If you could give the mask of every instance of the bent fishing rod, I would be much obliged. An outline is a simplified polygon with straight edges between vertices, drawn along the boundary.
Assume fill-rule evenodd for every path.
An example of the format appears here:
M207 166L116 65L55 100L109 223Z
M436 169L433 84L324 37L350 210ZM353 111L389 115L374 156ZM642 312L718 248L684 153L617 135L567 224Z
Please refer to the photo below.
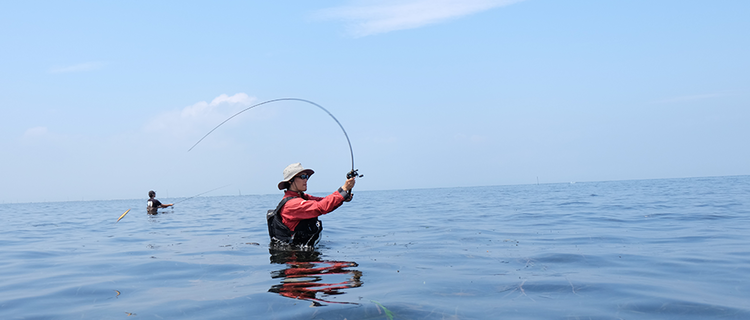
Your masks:
M242 113L249 110L262 105L280 101L299 101L314 105L325 112L336 122L343 132L346 138L350 151L352 170L346 175L347 179L354 177L362 177L365 175L360 175L357 168L355 170L353 151L349 137L343 126L333 114L319 104L308 100L297 98L279 98L261 102L246 108L229 117L211 130L193 145L188 151L189 152L209 135L225 123Z

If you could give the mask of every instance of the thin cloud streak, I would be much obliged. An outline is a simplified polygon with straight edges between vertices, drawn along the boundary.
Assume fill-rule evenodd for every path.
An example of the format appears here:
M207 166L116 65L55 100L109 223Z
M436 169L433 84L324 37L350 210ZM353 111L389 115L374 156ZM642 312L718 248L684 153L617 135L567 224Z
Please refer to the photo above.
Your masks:
M102 68L105 64L101 62L85 62L87 63L82 63L74 65L63 67L58 67L52 68L49 72L54 74L61 73L67 73L82 72L96 70Z
M23 139L33 139L41 137L47 134L49 130L45 127L38 126L40 127L35 127L27 129L23 135Z
M317 18L332 20L343 20L349 22L349 33L354 37L361 37L400 30L411 29L442 22L502 6L507 6L525 0L426 0L392 1L359 0L352 2L348 5L321 10L316 14Z
M49 146L58 145L66 141L67 137L63 135L56 133L50 131L47 127L41 126L29 128L20 136L19 142L26 145L32 145L37 144Z

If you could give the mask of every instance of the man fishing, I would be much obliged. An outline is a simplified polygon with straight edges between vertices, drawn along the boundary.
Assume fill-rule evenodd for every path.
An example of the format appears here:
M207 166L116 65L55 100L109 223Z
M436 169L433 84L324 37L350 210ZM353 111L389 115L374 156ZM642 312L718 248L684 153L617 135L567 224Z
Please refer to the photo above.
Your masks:
M147 213L151 215L154 215L158 213L156 209L163 208L164 208L172 206L174 204L162 204L159 200L155 199L156 193L152 190L148 192L149 198L150 198L147 203Z
M312 247L319 241L322 230L322 223L317 217L333 211L344 203L351 201L353 195L351 191L355 184L355 175L347 179L339 189L326 197L318 197L305 194L308 180L314 172L312 169L304 169L300 163L294 163L286 167L283 171L283 180L278 183L278 190L285 190L284 197L275 210L269 210L267 217L269 235L273 244L281 244L302 247Z

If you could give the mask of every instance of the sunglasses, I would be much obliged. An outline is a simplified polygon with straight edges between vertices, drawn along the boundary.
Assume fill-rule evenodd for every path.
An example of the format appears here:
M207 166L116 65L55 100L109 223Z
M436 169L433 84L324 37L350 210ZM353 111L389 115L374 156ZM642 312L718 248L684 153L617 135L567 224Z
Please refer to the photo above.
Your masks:
M300 175L296 177L302 179L306 180L310 178L310 175L304 174Z

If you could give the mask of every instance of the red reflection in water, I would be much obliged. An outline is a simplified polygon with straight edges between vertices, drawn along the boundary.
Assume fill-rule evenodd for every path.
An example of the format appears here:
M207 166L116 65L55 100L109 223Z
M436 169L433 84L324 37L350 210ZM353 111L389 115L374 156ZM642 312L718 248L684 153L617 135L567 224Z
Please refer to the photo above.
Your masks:
M359 287L363 284L360 280L362 275L361 271L346 269L358 266L355 262L341 261L330 261L320 260L320 253L316 251L280 251L271 249L271 263L286 264L286 269L272 272L272 278L282 278L281 284L270 287L269 292L274 292L286 297L311 301L316 306L324 306L323 303L342 304L355 304L357 303L325 300L326 296L345 294L344 289ZM342 276L348 276L345 281L327 282Z

